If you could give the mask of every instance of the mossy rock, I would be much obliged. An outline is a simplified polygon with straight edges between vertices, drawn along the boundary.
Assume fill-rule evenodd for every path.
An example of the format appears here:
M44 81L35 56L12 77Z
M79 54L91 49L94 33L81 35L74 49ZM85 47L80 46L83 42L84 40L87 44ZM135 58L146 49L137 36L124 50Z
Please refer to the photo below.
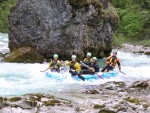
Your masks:
M90 3L87 2L87 0L79 0L81 1L77 0L68 0L68 1L73 8L78 9L89 5Z
M150 55L150 51L147 51L143 53L146 55Z
M146 109L150 106L147 104L143 104L143 105L144 110L148 110Z
M99 94L99 91L95 90L91 90L83 92L85 94Z
M5 55L2 53L0 53L0 57L4 57Z
M118 14L115 8L109 3L108 5L110 6L108 8L103 10L104 14L103 18L106 20L110 20L112 24L114 24L118 23L120 19Z
M105 109L101 109L98 113L117 113L117 112L110 110Z
M50 99L54 99L56 97L52 95L50 95L46 98Z
M149 83L146 81L141 81L143 82L138 81L134 83L132 84L134 85L129 86L133 88L145 89L149 87Z
M23 98L19 97L12 97L14 98L10 98L9 101L12 102L16 102L21 100Z
M0 103L4 102L3 101L3 97L0 97Z
M125 113L127 109L125 108L127 107L121 106L120 106L122 102L120 104L113 107L115 109L119 112L120 111L124 111ZM123 101L123 103L124 103L124 102Z
M91 4L98 8L102 8L102 3L98 0L68 0L72 7L76 9L81 9L79 8L87 7Z
M31 94L31 98L38 101L41 101L41 97L42 98L45 96L42 94Z
M131 103L133 103L137 105L140 105L140 103L139 99L135 98L131 98L130 97L123 99Z
M95 109L100 109L105 107L107 105L101 105L97 104L92 107Z
M31 107L34 106L38 105L37 104L37 102L35 98L31 98L25 101L29 104L30 104Z
M48 101L44 101L44 105L47 106L55 106L56 104L60 104L60 101L58 100L50 100Z
M44 57L34 51L35 50L29 47L23 47L21 48L20 48L12 52L2 60L6 61L4 62L9 62L24 63L36 63L37 62L42 63L44 61Z
M118 85L120 87L124 87L125 85L125 83L123 82L118 82L114 81L113 83L116 85Z

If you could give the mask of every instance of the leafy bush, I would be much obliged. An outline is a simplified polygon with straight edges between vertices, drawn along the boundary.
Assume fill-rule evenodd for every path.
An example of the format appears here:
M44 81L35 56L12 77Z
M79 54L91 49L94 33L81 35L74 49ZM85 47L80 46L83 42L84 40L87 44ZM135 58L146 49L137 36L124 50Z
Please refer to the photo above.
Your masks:
M150 44L150 42L147 42L148 39L150 39L149 34L150 36L150 10L148 10L148 9L150 5L150 0L125 0L121 1L117 0L109 0L117 9L117 11L120 17L120 21L118 27L118 28L114 36L114 43L118 45L118 44L127 42L129 43L140 44L149 46ZM143 43L146 42L146 44ZM145 40L147 41L144 41Z
M1 0L0 3L0 32L8 32L8 16L10 13L10 9L14 4L15 6L15 4L17 0Z

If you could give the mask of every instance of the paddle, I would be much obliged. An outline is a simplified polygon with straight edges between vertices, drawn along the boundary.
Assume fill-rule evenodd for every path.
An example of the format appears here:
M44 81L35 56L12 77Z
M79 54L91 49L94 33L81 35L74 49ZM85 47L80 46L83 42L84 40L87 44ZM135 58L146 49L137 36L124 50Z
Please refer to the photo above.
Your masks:
M82 76L80 75L82 74L77 74L78 78L79 78L84 81L86 79ZM62 65L63 64L68 68L70 67L68 66L64 63L65 62L61 60Z
M76 75L82 80L85 81L85 78L79 74Z
M67 63L63 63L65 62L61 60L62 67L66 69L68 71L69 70L69 66L67 65L65 64Z
M51 67L43 71L39 71L41 72L44 72L52 68L58 64L56 64Z
M127 75L125 73L118 69L114 67L112 67L121 73L125 75Z
M90 68L90 67L86 65L86 64L81 61L80 62L80 63L87 67L89 70ZM99 78L103 79L103 77L97 73L94 74L98 75Z

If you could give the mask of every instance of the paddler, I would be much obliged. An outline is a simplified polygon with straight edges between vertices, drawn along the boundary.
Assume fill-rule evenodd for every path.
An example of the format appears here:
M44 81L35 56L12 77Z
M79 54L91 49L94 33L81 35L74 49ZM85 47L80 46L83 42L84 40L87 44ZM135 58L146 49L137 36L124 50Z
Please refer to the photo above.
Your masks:
M93 57L92 60L90 67L94 69L93 73L94 72L99 72L99 66L97 62L97 58L95 57Z
M58 72L59 74L60 70L61 65L62 67L62 63L61 63L59 59L58 61L58 54L54 54L53 56L53 60L50 61L49 65L45 71L49 69L53 72Z
M99 72L99 65L97 63L97 58L96 57L92 57L91 61L92 59L92 61L89 66L87 65L83 62L80 63L82 64L88 68L88 69L82 71L84 75L85 74L95 74L95 72Z
M66 64L70 66L70 68L69 72L70 72L72 76L76 76L76 75L81 79L84 81L85 80L84 77L81 76L81 69L80 65L77 61L76 59L77 59L76 55L72 55L71 58L72 60Z
M113 55L109 56L106 60L106 66L100 71L105 72L109 72L109 71L114 69L117 63L119 70L121 70L121 67L120 60L121 59L117 58L117 52L113 52Z
M81 68L82 68L82 70L88 70L87 66L90 66L92 61L92 54L89 52L86 54L86 58L83 60L83 62L85 65L83 65L81 64ZM87 65L85 66L85 65Z

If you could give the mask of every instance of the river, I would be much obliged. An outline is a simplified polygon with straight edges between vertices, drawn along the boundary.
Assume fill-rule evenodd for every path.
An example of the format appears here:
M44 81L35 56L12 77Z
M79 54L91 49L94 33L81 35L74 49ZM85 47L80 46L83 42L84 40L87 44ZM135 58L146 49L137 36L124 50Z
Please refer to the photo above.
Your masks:
M91 81L77 81L73 80L70 78L60 81L53 80L45 76L43 72L39 72L47 68L48 64L49 63L41 63L43 64L36 63L32 64L28 63L24 64L25 63L10 63L0 62L0 96L18 96L31 93L48 93L56 95L60 97L67 97L74 98L74 95L78 93L78 91L84 90L109 81L121 81L125 82L129 85L135 81L139 80L143 80L150 79L150 56L148 56L140 54L135 54L127 52L125 52L117 50L118 51L118 55L117 56L121 59L122 71L126 73L126 76L121 73L116 77L102 80L102 79ZM0 33L0 51L1 53L5 53L9 52L8 45L8 34L4 34ZM104 64L104 58L103 60L99 60L100 67L102 68Z

